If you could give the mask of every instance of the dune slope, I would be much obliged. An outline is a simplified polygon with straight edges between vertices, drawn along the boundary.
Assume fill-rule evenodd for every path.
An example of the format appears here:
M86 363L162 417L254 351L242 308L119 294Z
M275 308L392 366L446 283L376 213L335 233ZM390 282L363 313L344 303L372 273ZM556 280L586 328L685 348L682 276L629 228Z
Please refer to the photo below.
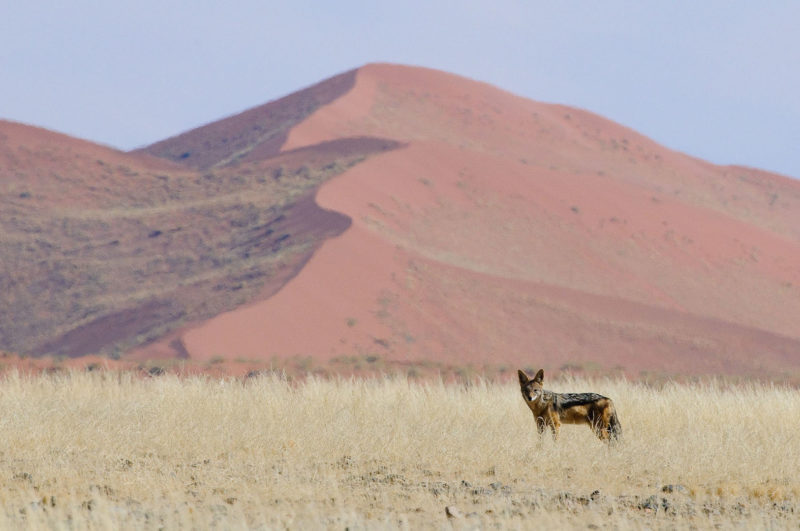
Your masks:
M322 364L349 357L417 363L621 370L634 375L644 373L800 375L800 187L800 181L750 168L717 166L671 150L623 126L584 110L528 100L483 83L424 68L372 63L279 99L127 154L18 123L0 122L0 246L4 254L0 287L7 295L0 314L0 348L25 354L75 356L180 357L194 360L308 358Z
M627 370L687 373L772 373L797 370L800 358L800 234L800 182L747 168L716 166L670 150L622 126L582 110L530 101L481 83L430 70L390 65L369 65L356 71L352 88L290 129L283 151L349 137L381 137L406 146L372 158L323 185L315 197L321 207L347 215L353 224L340 236L326 242L296 277L274 296L219 316L187 331L181 339L190 356L205 359L217 355L268 358L274 356L310 356L323 360L352 354L396 359L561 367L619 367Z

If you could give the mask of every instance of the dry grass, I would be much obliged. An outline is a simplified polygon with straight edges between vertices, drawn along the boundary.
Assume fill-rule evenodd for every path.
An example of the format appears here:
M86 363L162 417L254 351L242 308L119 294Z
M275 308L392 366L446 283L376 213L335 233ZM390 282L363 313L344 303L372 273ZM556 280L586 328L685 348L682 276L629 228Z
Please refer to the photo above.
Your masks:
M619 381L562 381L549 384L553 390L595 391L614 398L624 427L624 441L612 449L601 444L586 427L564 426L560 442L539 438L515 383L464 385L410 382L402 378L358 380L309 380L298 384L268 375L243 381L163 376L146 380L124 372L70 373L42 376L6 375L0 382L0 473L2 506L0 528L252 528L513 527L681 527L688 526L797 527L800 516L800 439L800 391L761 385L727 388L716 384L667 385L660 389ZM448 520L444 507L453 505L462 517ZM666 485L676 485L672 493L662 491Z

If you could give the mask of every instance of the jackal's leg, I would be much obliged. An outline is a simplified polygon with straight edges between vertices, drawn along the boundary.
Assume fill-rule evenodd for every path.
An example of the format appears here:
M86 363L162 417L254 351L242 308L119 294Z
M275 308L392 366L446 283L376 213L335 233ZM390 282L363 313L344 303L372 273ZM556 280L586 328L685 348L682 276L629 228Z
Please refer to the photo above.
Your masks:
M560 428L560 421L556 418L551 418L550 421L550 426L552 431L553 437L554 440L558 440L559 436Z
M599 424L595 426L594 425L593 429L599 439L604 441L608 441L609 437L609 432L607 427L603 427L603 426Z
M611 420L614 413L607 411L602 414L600 418L591 423L591 427L598 437L600 439L605 442L610 442L611 440L616 438L616 433L612 426Z
M546 424L544 418L542 417L535 417L538 432L540 436L544 434L546 428Z
M588 424L590 428L595 434L599 439L604 440L604 429L602 419L597 417L590 414L588 420Z

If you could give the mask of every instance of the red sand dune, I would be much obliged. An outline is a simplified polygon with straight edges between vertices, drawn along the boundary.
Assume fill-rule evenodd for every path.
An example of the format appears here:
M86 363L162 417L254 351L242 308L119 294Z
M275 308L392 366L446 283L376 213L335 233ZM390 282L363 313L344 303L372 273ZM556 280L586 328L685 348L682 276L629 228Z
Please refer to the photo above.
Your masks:
M323 361L339 356L376 355L387 359L557 368L564 365L622 367L631 372L797 374L800 360L800 181L747 168L718 166L667 149L629 129L583 110L534 102L483 84L432 70L390 65L369 65L352 73L352 83L286 132L281 152L348 137L377 137L402 142L406 146L371 158L322 186L317 195L318 205L350 216L353 225L340 236L327 241L300 272L276 294L181 331L176 335L191 358L206 360L216 356L251 359L308 355Z
M267 363L274 358L311 357L321 364L341 356L454 365L600 369L688 374L709 373L800 377L800 181L749 168L717 166L665 148L627 128L583 110L531 101L484 84L429 69L377 64L350 71L283 98L128 154L29 126L0 121L0 157L7 212L24 241L28 232L54 226L49 216L29 217L32 208L44 214L65 205L97 211L121 205L146 206L159 181L197 183L211 170L235 183L238 172L274 165L292 167L366 159L319 187L313 204L309 195L286 220L287 234L307 234L309 247L293 266L265 283L259 298L202 322L193 322L127 354L127 362L153 357L187 357L202 363L222 359ZM76 346L104 341L97 329L110 318L100 310L74 325L64 324L52 341L73 337ZM187 216L184 245L208 245L208 236L229 240L229 225L191 227ZM134 262L154 247L146 229L135 225L140 237L115 240ZM4 265L33 279L38 270L12 256ZM162 187L173 201L192 200L191 189ZM66 289L84 277L75 264L61 282ZM147 291L163 295L167 306L176 287L156 285ZM202 186L193 192L201 199L211 197ZM54 253L67 244L53 240ZM141 324L130 318L134 336ZM130 313L148 308L146 299ZM335 233L316 250L312 245ZM47 272L45 255L36 255Z

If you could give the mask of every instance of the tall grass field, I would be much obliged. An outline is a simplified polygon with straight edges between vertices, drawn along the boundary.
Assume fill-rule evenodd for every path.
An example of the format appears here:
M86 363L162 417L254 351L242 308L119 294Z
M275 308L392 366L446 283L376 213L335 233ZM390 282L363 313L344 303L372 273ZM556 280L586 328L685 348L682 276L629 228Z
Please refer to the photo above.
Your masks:
M563 425L560 440L539 436L516 382L460 384L412 382L402 377L289 381L273 374L244 380L164 375L147 379L128 372L72 372L37 376L10 372L0 377L0 529L156 529L207 528L235 529L530 528L797 528L800 523L800 391L767 385L669 384L657 388L620 380L545 380L553 391L593 391L614 399L623 427L623 441L609 448L585 426Z

